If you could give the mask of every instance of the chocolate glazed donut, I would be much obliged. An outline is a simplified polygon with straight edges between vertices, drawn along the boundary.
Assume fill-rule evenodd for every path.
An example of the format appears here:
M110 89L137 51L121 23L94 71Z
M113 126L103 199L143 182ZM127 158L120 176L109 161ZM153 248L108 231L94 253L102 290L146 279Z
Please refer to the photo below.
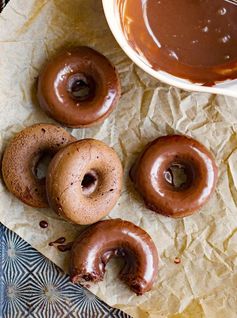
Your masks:
M6 149L3 156L2 167L2 173L4 181L9 191L15 195L18 199L31 206L38 208L44 208L48 207L48 204L46 196L45 182L45 178L41 178L37 177L37 167L39 162L45 155L49 155L51 157L60 149L66 145L76 140L75 138L62 128L49 124L37 124L26 128L15 136Z
M95 223L108 214L114 206L119 198L122 186L122 181L123 169L119 158L115 151L104 143L98 140L90 139L84 139L73 143L64 148L55 155L49 166L46 181L46 185L49 204L55 212L71 222L83 225Z
M150 209L158 213L175 218L187 216L192 214L206 203L215 188L217 180L217 167L213 157L209 151L201 144L197 141L184 136L174 135L159 138L149 144L140 156L130 171L130 176L136 187L144 199L146 206ZM184 179L178 184L175 179L175 171L182 172Z
M39 76L38 87L38 99L41 107L48 115L57 121L69 127L79 128L80 127L88 127L101 122L110 114L116 105L120 97L121 93L120 85L118 75L114 67L106 57L91 48L85 47L78 47L62 53L52 59L44 68Z
M137 295L141 295L150 290L157 276L158 264L158 255L156 247L150 236L144 230L130 222L119 219L101 221L89 227L81 233L73 245L71 255L70 276L73 283L84 281L88 281L97 282L103 280L106 265L112 257L121 257L124 261L124 265L119 275L121 280L125 282Z

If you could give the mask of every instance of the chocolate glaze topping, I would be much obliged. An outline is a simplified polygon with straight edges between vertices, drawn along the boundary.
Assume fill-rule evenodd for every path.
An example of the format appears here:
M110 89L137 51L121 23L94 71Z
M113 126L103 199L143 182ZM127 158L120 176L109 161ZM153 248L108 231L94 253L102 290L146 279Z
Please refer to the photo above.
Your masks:
M220 81L237 78L237 5L230 1L220 0L181 0L177 1L171 0L118 0L122 24L125 34L133 48L151 64L154 69L160 69L176 76L191 80L193 82L207 83L208 86L216 81Z
M117 104L121 93L119 78L115 68L106 57L94 50L88 47L79 47L62 52L46 64L40 74L38 84L38 98L41 108L51 117L63 124L69 127L87 127L102 122L110 114Z
M142 196L147 207L155 212L176 218L191 215L205 204L214 190L217 180L217 167L211 153L201 144L195 140L185 136L174 135L161 137L150 143L141 154L130 170L130 176L136 188ZM180 182L176 182L174 174L177 169L181 171L185 178L178 178Z
M57 249L62 252L66 252L71 250L73 243L74 242L70 242L66 244L61 244L57 246Z
M42 228L47 228L49 224L48 223L47 221L42 220L41 222L40 220L39 226Z
M65 243L66 239L65 237L61 237L59 238L54 241L49 243L49 246L54 246L56 244L61 244Z
M120 279L124 281L136 294L140 295L150 290L157 275L158 259L157 251L154 243L151 238L144 230L129 222L118 219L114 219L99 222L89 227L79 235L73 246L71 254L71 259L70 274L72 282L75 283L82 281L88 281L97 282L103 280L106 265L112 257L121 257L124 261L124 265L120 272Z

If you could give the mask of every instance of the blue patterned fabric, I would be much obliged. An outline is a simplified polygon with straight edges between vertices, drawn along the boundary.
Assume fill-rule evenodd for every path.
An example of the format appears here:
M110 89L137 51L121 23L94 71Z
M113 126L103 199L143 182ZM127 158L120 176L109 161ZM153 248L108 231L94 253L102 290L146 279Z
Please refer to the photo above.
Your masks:
M0 12L2 10L9 0L0 0Z
M103 318L108 317L117 318L129 318L129 316L117 309L111 308L86 289L79 284L75 285L70 282L68 275L63 274L61 270L17 235L0 224L0 237L1 241L0 258L0 276L1 280L0 289L1 308L0 315L1 318L62 318L66 317L95 318Z

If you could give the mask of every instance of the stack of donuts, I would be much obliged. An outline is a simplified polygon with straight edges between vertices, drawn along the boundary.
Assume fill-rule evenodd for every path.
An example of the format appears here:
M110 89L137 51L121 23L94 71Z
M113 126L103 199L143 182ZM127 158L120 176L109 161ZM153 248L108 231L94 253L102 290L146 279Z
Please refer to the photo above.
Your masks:
M130 222L119 219L102 220L113 209L121 193L123 176L122 164L116 152L102 141L91 139L77 140L64 128L51 124L35 124L18 133L8 145L5 150L2 161L2 173L5 184L9 191L24 203L36 208L51 207L53 211L66 220L79 225L89 225L74 242L71 253L71 281L76 282L91 281L96 282L103 279L107 262L113 257L123 257L124 265L120 273L120 277L138 296L150 290L156 279L158 266L158 255L156 247L152 239L144 230ZM191 215L205 204L215 189L217 178L217 168L211 152L197 141L185 136L175 135L160 137L147 145L130 169L130 178L143 199L147 208L163 215L175 218ZM117 105L121 92L118 75L114 67L106 57L88 47L80 47L60 53L44 66L38 81L38 98L40 106L51 117L66 127L76 128L89 127L104 121ZM39 164L46 155L50 161L46 175L40 176L38 170Z

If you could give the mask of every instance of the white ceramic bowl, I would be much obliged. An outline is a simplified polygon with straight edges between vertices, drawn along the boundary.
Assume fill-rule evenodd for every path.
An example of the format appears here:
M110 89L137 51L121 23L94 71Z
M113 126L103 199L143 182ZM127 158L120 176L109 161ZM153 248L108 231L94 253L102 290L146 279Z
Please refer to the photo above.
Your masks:
M107 21L112 32L115 38L123 50L130 58L130 59L146 72L159 80L166 83L186 90L193 91L207 92L216 94L229 95L227 96L237 97L237 80L231 80L222 82L215 85L211 87L207 87L196 84L191 83L188 81L174 76L162 71L157 71L151 68L147 62L129 45L124 34L122 30L117 2L117 0L102 0L105 14Z

